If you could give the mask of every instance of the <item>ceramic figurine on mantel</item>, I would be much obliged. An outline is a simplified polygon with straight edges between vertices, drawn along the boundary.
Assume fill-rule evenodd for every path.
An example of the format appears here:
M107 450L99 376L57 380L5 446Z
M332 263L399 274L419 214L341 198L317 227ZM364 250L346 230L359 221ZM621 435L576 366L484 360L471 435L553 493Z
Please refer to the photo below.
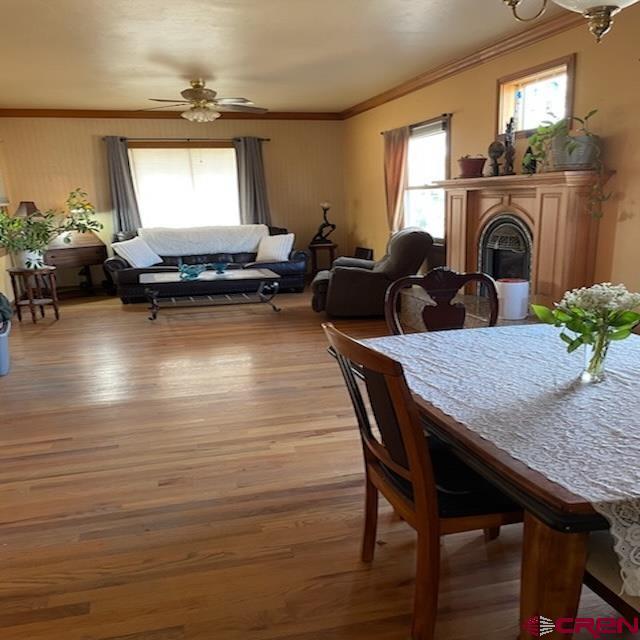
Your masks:
M523 173L530 175L536 174L537 170L537 161L533 153L531 145L529 146L525 153L522 161L522 165Z
M489 147L488 152L489 157L491 161L491 176L495 177L500 175L500 165L499 160L505 152L505 146L502 142L497 140L492 143Z
M507 176L511 175L515 175L514 167L515 151L515 119L512 117L507 124L504 135L505 157L503 168L503 175Z
M329 222L327 216L332 204L328 202L324 202L320 204L320 206L323 212L323 222L319 227L317 232L310 243L311 245L326 244L333 244L329 237L336 229L336 225Z

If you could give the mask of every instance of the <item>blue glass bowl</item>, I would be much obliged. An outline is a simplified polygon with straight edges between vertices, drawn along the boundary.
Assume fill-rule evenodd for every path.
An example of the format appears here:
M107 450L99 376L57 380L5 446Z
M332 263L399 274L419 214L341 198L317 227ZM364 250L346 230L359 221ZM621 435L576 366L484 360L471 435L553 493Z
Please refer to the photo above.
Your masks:
M227 269L227 263L225 262L215 262L217 263L212 263L212 265L216 273L221 274L225 273Z
M201 273L205 271L206 267L205 265L193 265L183 264L179 266L180 278L186 280L194 280L198 278Z

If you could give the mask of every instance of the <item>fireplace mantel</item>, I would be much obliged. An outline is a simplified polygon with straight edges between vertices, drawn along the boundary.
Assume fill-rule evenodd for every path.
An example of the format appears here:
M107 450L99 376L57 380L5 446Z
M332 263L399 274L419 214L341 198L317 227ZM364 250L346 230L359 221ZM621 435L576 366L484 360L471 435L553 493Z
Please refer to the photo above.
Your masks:
M435 183L446 191L446 237L447 265L459 272L473 272L479 269L478 247L483 229L498 215L509 213L520 219L530 229L533 242L533 250L531 258L531 292L534 300L548 303L558 300L567 289L593 284L598 222L588 212L588 200L591 187L597 179L597 173L592 171L574 171L450 180Z
M455 189L478 190L493 188L504 189L517 189L536 188L542 186L588 187L594 183L598 175L593 171L563 171L559 172L546 172L529 175L495 176L497 177L488 176L477 178L458 178L437 182L433 185L446 189ZM614 173L610 172L608 177Z

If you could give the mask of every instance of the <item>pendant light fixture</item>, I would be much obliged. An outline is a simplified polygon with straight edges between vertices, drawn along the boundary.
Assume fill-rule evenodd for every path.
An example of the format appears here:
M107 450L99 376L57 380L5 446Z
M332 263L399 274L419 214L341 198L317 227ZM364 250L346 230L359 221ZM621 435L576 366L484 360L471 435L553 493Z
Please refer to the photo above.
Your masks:
M588 22L589 29L599 43L602 38L611 28L613 24L613 16L623 9L636 3L639 0L599 0L564 0L550 0L557 5L574 12L582 14ZM532 21L542 16L549 5L549 0L539 0L538 12L525 18L520 11L520 7L526 4L535 4L526 0L502 0L510 8L517 21L526 22Z

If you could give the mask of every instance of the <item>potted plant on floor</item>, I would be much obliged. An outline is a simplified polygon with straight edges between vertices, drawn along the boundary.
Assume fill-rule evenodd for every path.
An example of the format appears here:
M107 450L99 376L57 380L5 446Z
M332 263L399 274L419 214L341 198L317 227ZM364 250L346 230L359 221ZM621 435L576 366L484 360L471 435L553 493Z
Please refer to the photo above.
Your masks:
M530 165L534 160L541 171L584 171L589 170L597 172L597 179L592 188L589 198L589 213L594 217L598 218L602 216L602 206L612 195L603 191L606 180L605 169L602 159L602 140L590 130L590 119L599 112L593 109L583 118L573 116L554 121L549 120L542 123L528 141L530 149L523 159L523 164ZM571 130L575 123L577 127L573 134Z
M0 376L8 375L9 369L9 348L8 339L11 328L11 320L13 313L12 305L6 297L0 293Z
M0 246L13 253L16 266L35 269L43 266L43 254L51 240L62 234L64 242L70 242L69 232L76 231L81 233L100 230L103 225L95 219L95 207L88 201L86 193L78 188L70 193L66 203L67 213L52 209L43 212L36 211L25 216L10 216L6 210L0 210Z

